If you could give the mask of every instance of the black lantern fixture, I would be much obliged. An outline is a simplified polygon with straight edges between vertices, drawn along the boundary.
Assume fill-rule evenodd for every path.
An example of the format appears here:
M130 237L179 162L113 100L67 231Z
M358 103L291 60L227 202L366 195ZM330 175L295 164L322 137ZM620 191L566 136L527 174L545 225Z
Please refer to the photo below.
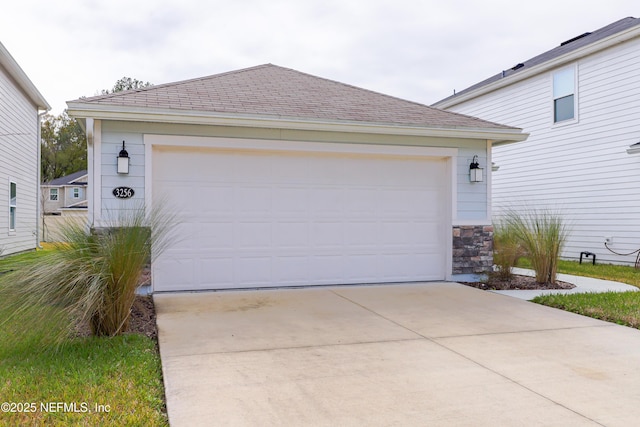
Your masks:
M483 168L480 167L478 161L478 156L476 155L475 154L469 168L469 172L470 182L482 182L483 180Z
M117 158L117 173L120 174L128 174L129 172L129 158L130 160L128 153L125 149L125 141L123 141L122 145L122 149L119 153L118 157Z

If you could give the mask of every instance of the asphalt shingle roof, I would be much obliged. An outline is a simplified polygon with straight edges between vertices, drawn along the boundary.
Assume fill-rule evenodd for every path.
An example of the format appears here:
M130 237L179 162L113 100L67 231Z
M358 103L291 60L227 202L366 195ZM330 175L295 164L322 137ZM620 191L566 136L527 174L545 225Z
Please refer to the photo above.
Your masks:
M610 24L595 31L578 36L573 39L569 40L554 48L530 59L522 62L487 79L482 81L439 101L434 104L435 105L473 91L497 81L507 78L513 75L532 68L573 51L620 32L635 26L640 25L640 18L627 17Z
M271 64L266 64L249 68L183 81L153 86L141 89L69 101L74 104L88 104L125 109L176 110L262 117L355 122L443 128L500 129L516 129L465 115L450 112L300 72Z
M88 174L87 170L83 170L58 178L57 178L45 183L45 185L68 185L72 183L79 184L86 184L86 182L74 182L79 178Z

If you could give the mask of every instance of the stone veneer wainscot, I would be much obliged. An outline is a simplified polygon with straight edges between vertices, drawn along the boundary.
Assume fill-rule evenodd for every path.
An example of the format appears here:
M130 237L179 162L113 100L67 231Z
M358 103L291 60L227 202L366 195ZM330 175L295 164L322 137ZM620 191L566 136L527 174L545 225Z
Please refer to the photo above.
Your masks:
M493 226L453 226L453 274L478 274L487 273L491 271L493 263Z

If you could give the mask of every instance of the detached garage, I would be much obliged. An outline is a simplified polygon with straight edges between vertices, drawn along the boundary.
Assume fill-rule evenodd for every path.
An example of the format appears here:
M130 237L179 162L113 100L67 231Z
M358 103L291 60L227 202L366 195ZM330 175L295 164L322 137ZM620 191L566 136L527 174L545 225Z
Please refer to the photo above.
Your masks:
M269 64L214 76L68 102L70 114L84 122L89 142L89 214L92 227L102 227L107 215L163 199L177 214L174 243L153 262L153 292L444 280L485 271L491 264L491 229L489 194L491 144L519 141L527 137L518 129L463 116ZM469 182L469 166L475 157L486 172L481 182ZM118 173L117 162L123 143L129 157L128 173ZM114 195L115 188L129 188L133 197L119 200Z

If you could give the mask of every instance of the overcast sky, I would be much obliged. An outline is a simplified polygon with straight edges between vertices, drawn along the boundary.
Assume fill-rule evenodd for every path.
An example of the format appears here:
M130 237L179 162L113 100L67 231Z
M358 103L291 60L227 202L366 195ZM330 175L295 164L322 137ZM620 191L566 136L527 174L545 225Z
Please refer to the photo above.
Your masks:
M528 1L506 0L193 0L16 0L4 3L0 15L0 40L52 106L52 113L59 114L66 106L66 101L97 94L103 89L110 89L119 78L126 76L157 84L210 75L266 63L270 63L430 105L451 94L558 45L563 41L588 31L592 31L624 17L640 15L638 0L546 0Z

